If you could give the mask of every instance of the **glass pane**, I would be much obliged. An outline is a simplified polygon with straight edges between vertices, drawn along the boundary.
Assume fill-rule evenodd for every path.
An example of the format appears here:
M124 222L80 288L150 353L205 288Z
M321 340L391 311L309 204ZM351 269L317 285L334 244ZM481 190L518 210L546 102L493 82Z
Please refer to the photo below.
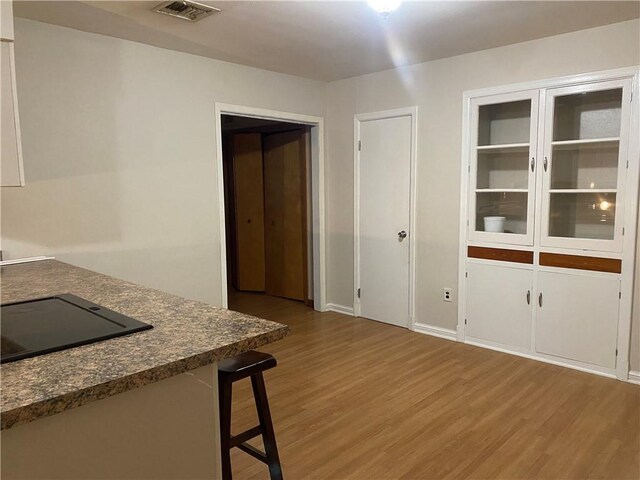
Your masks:
M557 145L553 147L553 161L551 175L551 189L617 189L617 184L619 143L617 141L591 144L565 145Z
M528 188L528 171L529 167L528 148L505 149L488 151L478 151L477 160L477 189L515 189L519 188L524 189Z
M614 238L614 227L616 200L616 193L551 193L550 204L549 236L562 237L610 240Z
M527 224L527 192L478 192L476 195L476 230L480 231L500 233L526 234Z
M560 141L616 137L620 135L622 88L618 89L592 92L585 92L578 94L556 97L555 101L553 141Z
M528 143L530 139L530 130L531 100L525 100L521 101L481 106L479 110L478 143L479 146L521 143Z

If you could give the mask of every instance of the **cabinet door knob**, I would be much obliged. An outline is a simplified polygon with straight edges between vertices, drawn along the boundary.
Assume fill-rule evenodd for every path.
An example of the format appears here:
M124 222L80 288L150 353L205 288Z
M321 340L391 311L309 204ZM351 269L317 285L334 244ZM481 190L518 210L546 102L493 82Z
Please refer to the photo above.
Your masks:
M545 155L543 165L545 173L546 171L547 173L548 163L548 159Z
M527 304L530 305L531 293L530 289L529 291L528 289L526 296Z
M543 303L543 295L541 291L539 294L538 302L540 307L542 307Z
M531 168L531 172L534 172L535 166L535 159L533 156L531 159L530 166Z
M400 241L407 237L407 234L405 230L398 232L398 237Z

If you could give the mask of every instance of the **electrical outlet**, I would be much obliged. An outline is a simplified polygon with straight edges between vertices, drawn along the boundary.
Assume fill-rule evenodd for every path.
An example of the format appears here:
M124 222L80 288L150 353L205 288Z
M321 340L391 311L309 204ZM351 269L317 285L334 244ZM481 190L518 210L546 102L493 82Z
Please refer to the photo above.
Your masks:
M452 302L452 289L447 287L446 286L443 290L443 300L446 302Z

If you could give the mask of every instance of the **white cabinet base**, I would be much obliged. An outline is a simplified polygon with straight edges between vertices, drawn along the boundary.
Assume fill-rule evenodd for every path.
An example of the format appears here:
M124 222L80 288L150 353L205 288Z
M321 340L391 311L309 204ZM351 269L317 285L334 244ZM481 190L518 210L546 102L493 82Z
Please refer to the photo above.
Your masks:
M619 280L618 275L563 271L536 271L538 281L534 281L534 270L530 268L483 260L472 260L467 262L466 295L466 322L462 339L465 343L583 371L611 377L616 377L616 358ZM538 303L542 292L542 308Z
M601 367L584 363L538 353L523 349L510 348L496 343L480 339L475 339L468 336L463 341L463 343L521 357L571 369L610 378L617 378L615 369Z

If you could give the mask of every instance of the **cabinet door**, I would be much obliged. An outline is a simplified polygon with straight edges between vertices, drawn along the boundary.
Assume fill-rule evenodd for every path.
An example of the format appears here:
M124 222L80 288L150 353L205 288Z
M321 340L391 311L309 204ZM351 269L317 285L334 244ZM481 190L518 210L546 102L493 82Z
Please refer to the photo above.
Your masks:
M0 0L0 39L7 41L7 40L14 41L14 32L13 15L12 0Z
M628 147L631 80L618 80L605 82L546 90L544 153L542 175L542 221L541 244L545 246L590 249L604 251L622 251L622 227L627 154Z
M609 277L578 274L547 272L540 272L538 278L538 294L536 298L535 345L536 352L615 369L619 303L619 279L613 276Z
M533 245L536 155L538 112L538 90L472 99L471 110L470 160L469 169L469 239L478 241L529 245Z
M489 341L504 345L528 350L530 346L532 309L531 307L533 276L533 271L525 269L469 262L467 268L467 302L466 311L467 323L465 329L466 336Z
M17 102L15 78L13 42L0 42L0 127L0 178L2 186L24 186L24 180Z

